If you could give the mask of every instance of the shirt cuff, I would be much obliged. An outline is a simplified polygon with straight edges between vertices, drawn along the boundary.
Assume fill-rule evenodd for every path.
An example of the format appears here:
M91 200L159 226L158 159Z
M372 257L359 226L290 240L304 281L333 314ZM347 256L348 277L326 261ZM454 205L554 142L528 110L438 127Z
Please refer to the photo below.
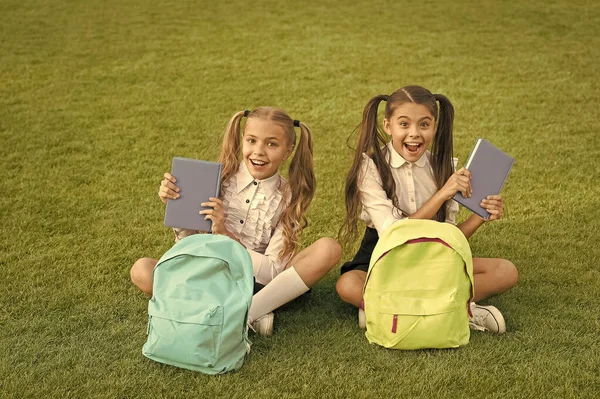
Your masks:
M257 252L253 250L247 249L250 255L252 260L253 272L255 278L258 283L265 285L269 283L277 274L277 269L276 271L275 265L271 265L270 259L265 255Z

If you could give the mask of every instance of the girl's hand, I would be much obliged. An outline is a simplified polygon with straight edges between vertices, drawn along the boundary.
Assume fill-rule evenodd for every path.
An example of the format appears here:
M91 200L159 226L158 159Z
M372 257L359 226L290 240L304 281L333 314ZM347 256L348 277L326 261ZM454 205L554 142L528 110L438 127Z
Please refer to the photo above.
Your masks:
M198 212L202 215L206 215L204 219L208 219L212 221L212 234L218 234L225 235L229 236L228 232L225 227L225 216L223 206L223 202L218 198L210 197L208 202L201 203L201 206L206 207L211 207L214 209L208 209Z
M482 220L490 221L497 220L501 218L503 213L503 198L499 195L490 195L483 199L480 206L488 211L490 215L489 219L484 219Z
M164 178L161 182L160 187L158 193L160 199L165 205L168 199L176 199L180 197L179 193L180 189L175 185L176 179L168 172L164 174Z
M461 168L452 175L445 184L440 191L445 200L449 200L458 192L462 193L463 197L467 198L471 196L472 192L471 186L470 184L471 174L469 170L464 168Z

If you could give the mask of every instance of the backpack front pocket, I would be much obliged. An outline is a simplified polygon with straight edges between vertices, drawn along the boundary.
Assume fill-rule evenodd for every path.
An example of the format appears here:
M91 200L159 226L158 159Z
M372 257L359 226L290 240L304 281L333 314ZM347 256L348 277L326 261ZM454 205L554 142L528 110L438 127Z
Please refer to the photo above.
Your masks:
M442 301L438 298L427 298L427 293L423 292L421 297L414 297L402 296L403 292L389 292L381 294L377 320L371 326L377 330L377 335L382 340L380 344L384 347L402 349L441 348L458 346L457 337L455 337L455 329L454 314L459 309L452 297Z
M150 301L148 309L149 316L148 339L143 349L144 355L154 360L181 367L191 368L195 366L208 367L213 367L219 354L221 332L223 328L223 308L218 305L202 303L197 301L169 298L169 311L162 310L159 303Z

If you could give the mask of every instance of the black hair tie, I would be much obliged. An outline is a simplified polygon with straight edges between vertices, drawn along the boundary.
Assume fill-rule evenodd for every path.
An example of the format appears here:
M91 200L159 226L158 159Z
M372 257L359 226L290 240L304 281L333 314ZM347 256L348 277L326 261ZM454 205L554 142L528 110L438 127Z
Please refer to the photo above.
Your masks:
M248 117L248 115L249 115L251 111L249 110L245 110L244 113L244 117Z
M388 95L383 95L383 100L387 102L390 96Z
M293 120L293 125L296 127L300 127L300 121L298 120Z

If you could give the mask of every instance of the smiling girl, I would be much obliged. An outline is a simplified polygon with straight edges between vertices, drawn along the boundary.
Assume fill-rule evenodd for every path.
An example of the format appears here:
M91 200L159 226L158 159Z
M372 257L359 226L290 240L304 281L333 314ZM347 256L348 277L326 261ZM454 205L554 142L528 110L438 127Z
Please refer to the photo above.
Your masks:
M307 226L305 214L314 195L316 184L313 168L313 148L311 134L307 125L290 118L281 108L261 107L251 111L241 111L235 114L226 127L219 161L222 165L222 177L221 198L211 198L201 206L213 208L199 212L212 221L212 234L226 235L242 244L250 252L255 279L255 292L249 314L249 324L261 335L272 334L274 316L272 311L306 292L338 262L341 256L341 248L333 238L321 238L311 245L298 252L300 231ZM148 295L152 295L152 271L158 260L143 257L132 266L131 275L132 282ZM175 177L165 172L158 194L165 205L168 199L176 200L180 196ZM293 154L288 171L289 182L279 174L280 165ZM189 230L174 229L176 241L198 232ZM300 130L300 138L296 147L296 128ZM246 123L242 130L242 121L246 118Z
M389 95L379 95L370 100L364 110L363 119L359 128L360 134L353 164L346 180L346 203L347 215L341 233L347 243L357 235L357 219L362 219L367 227L360 247L353 260L343 265L336 289L342 300L359 308L359 326L364 327L364 313L362 309L362 293L372 252L382 231L392 224L405 218L420 219L430 219L454 224L459 205L451 198L459 191L466 197L471 196L470 172L463 168L456 171L453 157L453 130L454 109L451 103L444 95L432 93L428 90L419 86L406 86ZM473 258L475 302L506 291L517 283L518 271L510 261L502 259ZM501 313L494 306L479 306L473 302L470 307L473 315L469 325L474 329L502 333L506 331L505 322ZM500 195L490 195L481 204L491 215L489 220L501 219L503 211L503 201ZM486 221L474 214L457 226L468 239ZM381 101L386 101L382 132L377 123L377 110Z

